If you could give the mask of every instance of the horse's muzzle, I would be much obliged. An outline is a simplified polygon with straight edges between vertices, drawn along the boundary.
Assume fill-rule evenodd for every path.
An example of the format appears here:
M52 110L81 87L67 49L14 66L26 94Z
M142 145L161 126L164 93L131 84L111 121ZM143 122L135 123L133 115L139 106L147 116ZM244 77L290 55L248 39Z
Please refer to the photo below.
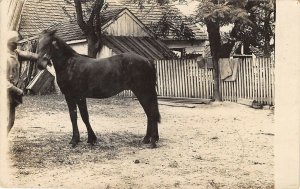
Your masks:
M52 66L51 61L51 60L44 56L45 57L39 57L37 61L37 68L41 70L46 69L47 65Z

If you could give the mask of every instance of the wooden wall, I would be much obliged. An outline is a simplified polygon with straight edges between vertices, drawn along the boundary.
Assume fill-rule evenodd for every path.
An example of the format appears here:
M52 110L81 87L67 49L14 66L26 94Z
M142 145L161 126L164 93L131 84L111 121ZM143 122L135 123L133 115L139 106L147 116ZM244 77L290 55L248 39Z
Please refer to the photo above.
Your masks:
M125 13L121 15L121 16L105 29L105 31L109 34L107 35L122 36L139 36L137 37L145 36L149 36L149 35L144 28L137 23L137 20L136 20L130 15L126 12Z
M9 5L8 14L8 29L11 30L18 30L21 16L22 9L25 2L25 0L10 0Z

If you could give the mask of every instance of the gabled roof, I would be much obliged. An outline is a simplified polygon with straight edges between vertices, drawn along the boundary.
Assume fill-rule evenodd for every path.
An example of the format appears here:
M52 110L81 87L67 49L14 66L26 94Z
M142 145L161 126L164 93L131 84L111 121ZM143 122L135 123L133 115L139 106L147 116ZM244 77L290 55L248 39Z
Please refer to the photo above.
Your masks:
M54 29L57 30L57 35L65 41L70 41L81 40L86 39L85 35L79 27L77 23L77 21L65 21L58 24L53 25L50 29ZM127 15L132 17L136 22L138 24L143 28L147 27L137 19L127 8L124 8L122 9L107 10L102 12L101 15L103 19L103 24L102 28L105 33L105 29L112 23L116 20L123 14L126 13ZM145 29L145 32L149 34L149 36L155 36L149 30Z
M54 25L65 21L69 21L69 19L64 12L63 7L65 7L65 10L71 15L75 14L75 9L73 5L67 3L63 0L42 0L44 1L36 0L26 0L25 4L22 11L22 15L20 24L19 31L22 37L30 37L34 36L38 34L42 31Z
M117 54L127 52L134 52L138 54L153 60L160 59L168 59L175 58L175 54L163 43L158 40L148 37L140 37L120 36L105 36L104 39L104 43Z
M127 8L118 8L120 9L109 10L105 10L101 12L100 16L101 16L103 21L103 25L104 25L110 21L114 19L116 19L117 16Z
M50 29L56 29L57 31L57 35L65 41L79 40L86 39L86 38L84 34L80 28L75 20L71 20L67 21L64 21L60 23L54 25L49 28ZM116 9L112 11L103 11L101 14L101 15L103 19L103 25L104 25L117 17L120 13L124 11L126 9Z
M71 15L71 17L75 18L75 9L73 3L69 4L64 0L26 0L22 13L19 32L20 32L21 36L25 38L34 36L38 34L42 31L60 23L64 22L66 24L67 22L74 21L66 15ZM107 0L108 4L107 10L103 13L109 21L115 14L115 12L124 8L128 8L140 21L150 29L151 29L152 25L158 22L163 15L165 8L158 6L154 4L149 4L145 3L142 10L137 4L125 2L119 3L114 0ZM196 39L200 39L204 40L208 38L205 32L201 31L201 29L194 24L187 21L185 21L186 25L191 29L192 29L195 34ZM177 14L183 16L179 12L175 7L171 8L169 14ZM173 39L174 36L171 32L167 37L167 39Z
M49 28L57 30L56 35L62 39L67 42L70 41L77 40L81 40L86 39L85 35L79 27L76 21L64 21L66 22L62 22L51 27Z
M151 29L154 24L158 23L165 13L170 17L172 18L172 22L180 28L181 21L183 21L185 25L193 31L196 39L206 40L208 37L206 33L200 27L195 24L190 22L174 5L160 6L156 3L149 3L145 2L142 6L142 7L136 3L133 3L132 0L127 0L123 1L122 5L116 3L112 0L108 1L108 9L116 9L121 6L126 6L126 8L130 10L136 17L150 29ZM166 39L174 39L174 33L170 32Z

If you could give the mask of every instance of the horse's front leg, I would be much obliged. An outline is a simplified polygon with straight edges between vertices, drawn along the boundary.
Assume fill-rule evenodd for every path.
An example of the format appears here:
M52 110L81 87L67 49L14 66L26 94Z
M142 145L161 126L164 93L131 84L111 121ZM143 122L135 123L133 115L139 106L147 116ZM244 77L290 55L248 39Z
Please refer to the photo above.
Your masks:
M87 109L86 98L79 98L78 100L77 98L77 103L79 108L82 119L86 126L88 134L88 141L86 141L92 145L96 144L97 138L90 124L89 119L88 111Z
M68 106L70 118L72 123L73 130L73 134L72 138L70 142L71 145L72 143L72 147L75 147L80 141L80 136L77 123L77 111L76 102L75 98L66 95L65 98Z

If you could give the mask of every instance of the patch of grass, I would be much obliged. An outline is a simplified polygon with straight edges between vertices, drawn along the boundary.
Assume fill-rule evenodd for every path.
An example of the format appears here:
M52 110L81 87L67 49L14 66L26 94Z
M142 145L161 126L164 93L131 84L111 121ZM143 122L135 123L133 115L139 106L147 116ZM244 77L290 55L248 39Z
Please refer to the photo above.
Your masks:
M247 189L273 189L275 188L274 183L264 183L263 185L260 183L240 183L238 184L232 188Z
M117 132L119 133L96 134L99 139L98 143L93 146L86 143L87 139L82 137L81 140L85 142L80 142L74 149L69 145L70 135L69 133L64 134L56 133L50 136L42 136L38 138L30 139L14 140L10 146L10 154L12 158L14 166L18 168L48 168L53 166L72 165L80 164L90 162L95 163L118 158L119 153L122 148L133 148L130 150L135 150L142 147L141 143L142 135L138 135L128 132Z
M213 180L209 180L208 183L208 188L216 189L220 189L221 187L219 183L217 183Z
M30 95L24 96L23 101L23 103L19 108L20 111L28 109L32 109L38 112L39 111L68 111L68 108L65 99L64 95L50 94L52 95ZM98 110L99 108L103 108L103 106L109 106L113 105L120 106L125 108L130 105L134 103L139 103L131 98L110 97L112 98L100 99L87 99L88 110L89 109L94 110Z

